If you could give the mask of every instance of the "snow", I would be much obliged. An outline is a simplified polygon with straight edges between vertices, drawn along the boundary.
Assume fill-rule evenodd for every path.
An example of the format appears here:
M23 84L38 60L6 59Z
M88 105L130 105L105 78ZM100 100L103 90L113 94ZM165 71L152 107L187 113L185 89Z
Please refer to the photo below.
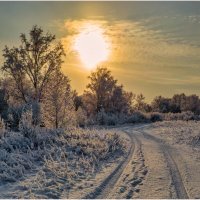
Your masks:
M26 130L26 135L22 132L8 132L0 140L0 192L1 198L57 198L66 197L73 194L73 191L82 190L91 182L92 183L98 173L102 173L103 170L106 164L110 166L110 171L117 161L126 153L125 149L126 143L125 139L119 136L119 134L113 131L102 130L72 129L67 131L57 130L33 129ZM30 130L31 135L28 134Z

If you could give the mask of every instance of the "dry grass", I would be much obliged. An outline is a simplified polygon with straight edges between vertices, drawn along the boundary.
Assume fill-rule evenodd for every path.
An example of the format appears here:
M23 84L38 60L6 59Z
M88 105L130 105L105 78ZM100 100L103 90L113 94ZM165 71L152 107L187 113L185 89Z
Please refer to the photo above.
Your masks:
M124 140L117 134L111 131L99 130L72 129L67 131L57 130L49 130L49 131L36 128L32 128L28 130L26 128L26 134L23 132L6 132L4 136L0 139L0 181L1 185L10 182L16 182L21 181L21 186L18 193L16 190L14 197L13 195L7 197L16 198L60 198L62 193L68 191L73 187L75 187L77 181L80 181L93 176L103 167L104 163L110 159L114 159L124 154L126 145Z

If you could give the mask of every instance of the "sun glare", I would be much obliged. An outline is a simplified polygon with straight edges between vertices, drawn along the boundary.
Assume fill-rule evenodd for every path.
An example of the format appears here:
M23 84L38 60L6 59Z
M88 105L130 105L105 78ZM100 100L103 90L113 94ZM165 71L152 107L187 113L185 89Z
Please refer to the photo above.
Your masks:
M81 60L86 68L89 69L95 68L99 63L107 60L108 59L109 51L109 45L108 40L107 42L103 33L103 29L100 27L96 25L86 24L77 36L76 36L74 44L74 49L79 53L80 57Z

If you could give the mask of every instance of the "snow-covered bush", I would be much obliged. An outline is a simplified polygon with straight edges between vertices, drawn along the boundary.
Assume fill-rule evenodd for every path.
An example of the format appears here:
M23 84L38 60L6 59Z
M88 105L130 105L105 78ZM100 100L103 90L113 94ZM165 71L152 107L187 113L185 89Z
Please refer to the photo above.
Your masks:
M149 118L150 122L155 122L164 120L163 119L163 117L161 113L158 113L154 112L156 113L151 113L147 114L148 118Z
M119 123L119 118L116 114L108 113L107 113L102 109L101 111L97 113L96 120L97 124L100 125L115 125Z
M40 106L42 106L38 103L33 101L26 104L16 105L10 106L8 110L8 122L11 129L17 131L19 130L19 126L20 122L23 117L22 115L27 112L31 112L32 123L36 125L40 125L41 123L41 110Z
M137 111L138 112L134 112L131 114L127 115L122 113L120 114L105 113L104 110L101 110L97 115L96 119L96 123L99 125L113 125L129 123L145 123L158 121L162 121L162 115L159 113L145 113Z
M187 112L177 113L167 113L163 114L163 116L164 120L168 121L175 120L181 120L185 121L192 120L198 120L200 119L198 115L195 115L193 112L189 111L185 111Z
M6 127L4 121L1 117L0 115L0 138L3 137L6 131Z
M46 178L43 181L36 180L37 184L34 186L35 182L30 184L38 189L38 181L40 182L42 188L46 189L52 180L63 182L63 184L73 184L73 180L81 176L90 176L96 172L105 162L108 159L113 159L125 153L125 148L126 144L120 136L112 132L108 132L105 130L94 130L75 128L71 128L67 130L58 129L54 130L46 130L48 129L38 127L32 124L32 114L30 110L23 113L20 122L20 132L8 131L6 135L0 139L0 183L22 180L26 174L34 171L40 170Z
M19 129L20 133L26 137L31 138L35 138L36 136L36 132L38 127L34 125L33 124L33 116L32 109L28 110L27 110L22 113L21 118L19 124Z
M76 112L76 115L77 125L81 127L83 127L88 124L86 123L88 122L86 113L80 106Z
M127 123L136 123L147 122L148 120L144 113L137 111L139 112L135 112L131 114L131 115L127 117L126 122Z
M18 130L19 122L21 118L21 117L24 107L25 106L22 105L18 106L10 106L8 110L8 120L10 128L14 130Z

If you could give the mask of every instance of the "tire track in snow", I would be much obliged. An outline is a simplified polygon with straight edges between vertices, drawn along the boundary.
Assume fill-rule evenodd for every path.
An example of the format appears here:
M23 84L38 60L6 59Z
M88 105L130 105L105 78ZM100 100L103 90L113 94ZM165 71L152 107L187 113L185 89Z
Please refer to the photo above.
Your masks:
M125 168L131 160L131 159L133 156L135 149L135 142L136 142L134 137L131 133L123 131L124 132L130 137L131 142L131 146L129 151L128 154L124 160L119 163L119 164L109 176L105 179L104 180L101 184L90 193L83 198L84 199L105 199L113 188L122 174Z
M136 197L139 193L140 191L139 186L142 185L148 172L147 166L145 166L145 162L144 155L142 150L142 146L141 142L136 135L134 129L130 130L131 129L126 129L125 132L128 133L132 134L132 138L133 136L135 140L135 149L134 154L132 158L131 167L132 165L132 170L131 172L129 171L128 177L126 177L121 185L121 187L123 186L125 190L124 189L125 196L122 196L123 199L132 199Z
M175 161L173 157L171 151L170 153L170 149L169 145L165 144L164 141L145 132L139 130L137 131L143 134L145 138L152 140L157 143L160 147L161 151L162 150L169 168L172 180L172 183L175 189L176 194L177 198L184 199L189 199L189 197L188 195L182 179L181 174L179 170L178 166Z

